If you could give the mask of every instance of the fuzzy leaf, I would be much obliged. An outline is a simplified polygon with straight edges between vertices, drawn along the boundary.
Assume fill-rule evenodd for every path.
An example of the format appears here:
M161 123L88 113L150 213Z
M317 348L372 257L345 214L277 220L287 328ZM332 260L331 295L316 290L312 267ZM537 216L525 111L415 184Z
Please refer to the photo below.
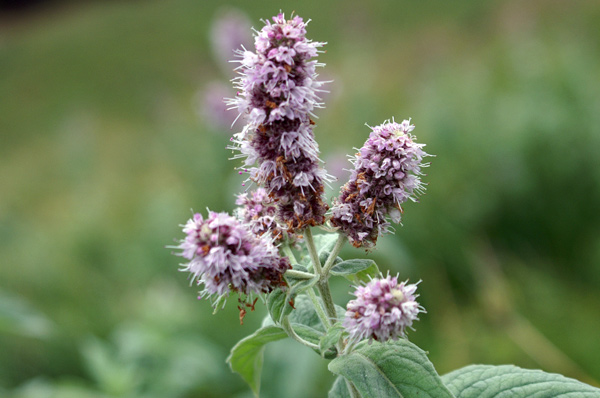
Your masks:
M331 268L331 274L341 276L356 274L362 271L366 270L370 267L375 266L376 268L376 264L373 260L367 259L351 259L340 262Z
M239 374L249 385L257 398L259 394L260 383L263 360L264 347L267 343L283 339L287 336L286 332L281 328L277 326L267 326L257 330L257 331L251 335L246 337L238 342L232 349L227 361L233 371Z
M374 261L370 266L354 274L349 274L343 275L346 279L355 284L360 284L358 283L362 282L368 283L372 278L378 277L381 273L377 265Z
M560 396L562 398L600 398L600 389L591 386L570 378L558 374L546 373L540 370L534 370L524 369L511 365L494 366L490 365L471 365L446 374L441 378L457 398L485 398L500 397L523 398L527 397L546 398L552 398Z
M314 235L313 238L317 251L320 256L326 253L327 257L331 251L334 247L338 239L338 233L334 233L332 234L326 234Z
M350 353L335 359L329 364L329 370L336 374L344 376L354 384L363 397L410 397L453 398L452 393L447 389L423 350L406 340L401 339L395 342L381 343L375 342L371 344L363 343Z
M305 340L310 342L318 346L321 340L324 336L324 333L313 328L302 324L292 323L291 324L297 335L301 337ZM335 347L331 347L325 350L315 349L314 351L318 354L327 359L334 359L337 355L337 351Z
M334 383L328 394L328 398L351 398L351 396L347 386L346 380L342 376L338 376L334 382Z
M307 295L301 294L296 297L294 301L295 310L289 315L289 319L291 323L299 324L307 326L319 331L322 332L325 330L318 316L310 299Z

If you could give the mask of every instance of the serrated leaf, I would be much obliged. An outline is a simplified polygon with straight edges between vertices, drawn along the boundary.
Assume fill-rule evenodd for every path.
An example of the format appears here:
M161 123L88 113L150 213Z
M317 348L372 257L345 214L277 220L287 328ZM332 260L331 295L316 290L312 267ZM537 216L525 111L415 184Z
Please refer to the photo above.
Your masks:
M374 265L376 265L375 261L368 259L351 259L340 262L331 268L331 274L339 276L344 276L349 275L356 274L362 271L366 270Z
M264 347L267 343L283 339L287 336L286 332L281 328L277 326L268 326L257 330L255 333L239 341L232 349L227 361L233 371L241 375L241 376L251 388L256 396L258 397L260 386L260 382L263 360Z
M347 382L342 376L338 376L335 380L333 385L328 394L328 398L351 398L351 394L348 390Z
M366 343L361 344L349 354L334 359L329 365L329 370L350 380L364 397L410 397L453 398L452 393L447 389L423 350L406 340L400 340L393 342L383 343L374 342L370 345Z
M290 303L294 296L290 294L290 289L286 289L285 291L281 289L277 289L268 294L267 300L267 308L272 320L277 324L281 324L284 317L288 315L292 312L293 308Z
M494 366L490 365L471 365L442 376L443 380L451 392L455 394L457 398L485 398L500 397L523 398L527 397L546 398L552 398L560 396L562 398L600 398L600 389L591 386L570 378L558 374L546 373L540 370L534 370L524 369L511 365Z
M337 322L328 330L326 334L321 337L319 344L321 351L323 352L332 347L339 341L342 335L344 328L341 322Z

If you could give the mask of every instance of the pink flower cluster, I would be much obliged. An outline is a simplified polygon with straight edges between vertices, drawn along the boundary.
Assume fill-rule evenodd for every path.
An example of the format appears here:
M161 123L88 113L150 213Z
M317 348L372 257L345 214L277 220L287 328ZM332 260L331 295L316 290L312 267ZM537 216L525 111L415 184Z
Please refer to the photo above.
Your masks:
M244 169L248 171L252 180L265 188L276 203L278 211L277 217L285 224L291 233L310 226L323 224L328 207L323 200L324 183L328 177L324 169L319 166L319 150L313 134L311 116L314 109L322 106L317 95L323 83L316 80L316 50L324 44L306 40L306 25L298 15L287 21L281 13L264 26L255 39L256 52L240 51L241 65L238 69L240 76L235 80L238 96L228 102L230 106L237 108L247 123L242 132L234 135L232 149L240 151L239 157L246 159Z
M397 277L388 276L384 278L372 280L364 286L358 286L353 294L357 298L348 302L347 309L343 323L344 327L349 334L349 340L355 342L366 339L384 342L391 339L396 340L400 337L406 337L406 328L411 328L413 321L418 319L418 314L425 311L416 301L415 292L417 288L417 284L398 283Z
M270 239L259 237L253 233L237 219L225 213L217 213L211 211L205 220L198 212L186 223L183 229L187 236L182 240L177 248L182 249L179 255L190 261L181 265L181 271L189 272L198 285L204 285L204 290L200 292L200 297L210 296L217 298L228 296L231 290L248 295L263 293L267 293L278 287L285 286L284 272L291 267L287 258L279 255L278 250Z
M340 196L333 202L331 223L347 236L355 247L372 247L376 242L378 236L388 231L390 225L388 217L395 223L400 223L402 210L401 204L410 199L416 201L418 195L425 189L420 179L423 158L429 155L422 150L423 144L417 144L410 133L414 128L407 119L400 124L389 121L372 129L369 137L353 161L354 167L349 181L342 187Z

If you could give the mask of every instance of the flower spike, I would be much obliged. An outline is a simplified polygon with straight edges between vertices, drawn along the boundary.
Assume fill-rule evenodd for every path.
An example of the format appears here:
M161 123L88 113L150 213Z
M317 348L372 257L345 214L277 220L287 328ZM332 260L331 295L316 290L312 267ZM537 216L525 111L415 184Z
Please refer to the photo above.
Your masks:
M409 120L405 120L400 124L388 121L372 129L369 137L353 161L354 167L349 180L341 189L341 195L333 201L331 223L347 236L351 243L356 247L373 247L379 235L386 233L390 226L388 216L394 223L400 223L403 210L401 205L408 200L417 201L417 195L423 193L424 185L421 181L421 168L429 165L422 163L423 157L430 156L421 148L425 145L414 142L415 137L410 134L414 127Z
M266 23L255 37L255 53L247 50L237 52L241 57L238 78L234 80L238 93L237 97L228 101L231 108L237 108L247 123L243 131L234 135L232 148L241 152L237 157L245 158L244 169L248 171L251 180L264 187L277 204L278 217L287 227L289 232L293 233L306 227L323 224L328 206L323 200L324 184L330 178L319 164L319 150L313 134L311 117L315 108L322 107L318 94L323 83L316 80L317 50L323 43L306 40L306 24L298 15L287 21L283 14L279 14Z

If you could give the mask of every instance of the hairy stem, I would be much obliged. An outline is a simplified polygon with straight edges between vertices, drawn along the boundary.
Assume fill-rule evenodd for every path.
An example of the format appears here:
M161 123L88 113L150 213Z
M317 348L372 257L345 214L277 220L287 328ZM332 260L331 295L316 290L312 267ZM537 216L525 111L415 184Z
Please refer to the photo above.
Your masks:
M308 252L315 270L319 275L322 275L322 269L317 250L314 243L312 232L310 228L306 228L304 232L304 236Z
M310 289L307 289L308 296L309 296L315 308L317 314L319 318L327 330L331 327L331 321L328 317L323 308L322 304L318 299L313 289L309 288Z
M320 262L318 253L315 246L311 230L307 228L304 233L306 245L314 267L315 271L319 276L319 280L316 285L318 289L326 311L329 318L332 320L332 324L337 321L337 316L328 281L328 276L323 274L323 269Z

